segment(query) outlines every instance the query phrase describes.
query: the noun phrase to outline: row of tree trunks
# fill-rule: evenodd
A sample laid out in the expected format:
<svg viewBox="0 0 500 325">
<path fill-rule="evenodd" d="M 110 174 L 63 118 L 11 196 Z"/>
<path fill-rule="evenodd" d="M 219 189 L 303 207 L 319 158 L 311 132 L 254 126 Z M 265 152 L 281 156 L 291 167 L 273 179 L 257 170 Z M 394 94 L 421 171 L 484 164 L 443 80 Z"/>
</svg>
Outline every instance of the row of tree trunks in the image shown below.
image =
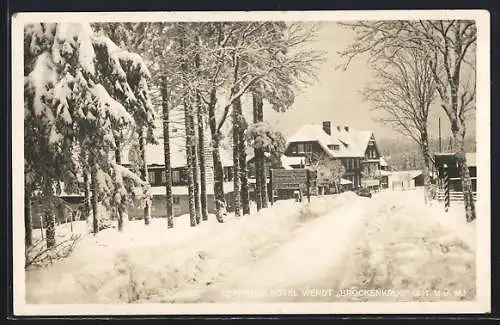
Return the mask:
<svg viewBox="0 0 500 325">
<path fill-rule="evenodd" d="M 196 116 L 195 120 L 197 125 L 198 155 L 199 179 L 200 205 L 202 220 L 208 220 L 207 193 L 206 195 L 206 172 L 205 151 L 205 147 L 204 120 L 203 118 L 204 114 L 201 103 L 201 98 L 199 93 L 196 93 Z M 195 67 L 197 72 L 197 76 L 200 77 L 200 54 L 196 52 L 195 59 Z"/>
</svg>

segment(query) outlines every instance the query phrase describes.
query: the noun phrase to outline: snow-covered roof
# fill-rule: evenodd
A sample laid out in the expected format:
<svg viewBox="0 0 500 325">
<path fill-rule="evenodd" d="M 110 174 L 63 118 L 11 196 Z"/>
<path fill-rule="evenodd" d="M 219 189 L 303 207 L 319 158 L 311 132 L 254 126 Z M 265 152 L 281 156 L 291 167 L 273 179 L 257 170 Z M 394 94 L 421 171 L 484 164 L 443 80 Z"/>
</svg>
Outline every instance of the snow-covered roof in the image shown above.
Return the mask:
<svg viewBox="0 0 500 325">
<path fill-rule="evenodd" d="M 188 195 L 188 187 L 186 186 L 172 186 L 172 194 L 175 195 Z M 165 186 L 155 186 L 151 187 L 151 192 L 153 196 L 162 196 L 166 195 L 166 190 Z M 233 191 L 233 182 L 224 182 L 223 185 L 224 193 L 229 193 Z M 213 184 L 209 184 L 208 183 L 206 189 L 207 195 L 213 195 L 214 193 Z"/>
<path fill-rule="evenodd" d="M 408 178 L 412 179 L 422 174 L 424 172 L 421 170 L 407 170 L 405 171 L 392 171 L 390 175 L 394 178 L 404 179 L 408 179 Z"/>
<path fill-rule="evenodd" d="M 302 126 L 297 132 L 288 139 L 289 142 L 317 141 L 326 144 L 340 144 L 339 139 L 333 136 L 330 136 L 323 130 L 321 125 L 309 124 Z"/>
<path fill-rule="evenodd" d="M 380 170 L 380 175 L 383 176 L 387 176 L 392 175 L 392 172 L 387 171 L 383 170 Z"/>
<path fill-rule="evenodd" d="M 187 162 L 186 157 L 185 139 L 174 138 L 170 143 L 170 152 L 171 168 L 178 168 L 186 166 Z M 146 145 L 146 160 L 149 165 L 156 165 L 163 166 L 165 161 L 164 156 L 163 140 L 159 139 L 159 144 L 154 145 L 150 144 Z M 223 167 L 228 167 L 233 166 L 232 153 L 224 149 L 219 149 L 219 150 Z M 129 151 L 125 148 L 122 152 L 122 164 L 129 164 Z M 206 141 L 205 150 L 206 150 L 205 154 L 211 155 L 209 141 Z"/>
<path fill-rule="evenodd" d="M 352 181 L 341 178 L 340 183 L 341 185 L 345 185 L 352 184 L 354 183 Z"/>
<path fill-rule="evenodd" d="M 281 158 L 281 162 L 284 168 L 286 166 L 288 167 L 296 165 L 304 165 L 305 163 L 305 159 L 304 157 L 288 156 L 282 155 Z"/>
<path fill-rule="evenodd" d="M 469 167 L 475 167 L 477 166 L 476 159 L 476 153 L 474 152 L 467 152 L 466 154 L 465 152 L 466 162 Z M 454 157 L 456 153 L 452 152 L 442 152 L 440 153 L 435 153 L 434 156 L 443 158 L 446 157 Z"/>
<path fill-rule="evenodd" d="M 350 128 L 348 129 L 331 127 L 331 135 L 329 135 L 324 131 L 321 124 L 308 124 L 303 126 L 287 140 L 287 146 L 291 143 L 296 142 L 315 141 L 319 143 L 326 153 L 327 153 L 332 157 L 364 157 L 365 152 L 371 137 L 373 136 L 373 131 L 361 131 Z M 329 146 L 338 146 L 338 150 L 329 149 Z"/>
</svg>

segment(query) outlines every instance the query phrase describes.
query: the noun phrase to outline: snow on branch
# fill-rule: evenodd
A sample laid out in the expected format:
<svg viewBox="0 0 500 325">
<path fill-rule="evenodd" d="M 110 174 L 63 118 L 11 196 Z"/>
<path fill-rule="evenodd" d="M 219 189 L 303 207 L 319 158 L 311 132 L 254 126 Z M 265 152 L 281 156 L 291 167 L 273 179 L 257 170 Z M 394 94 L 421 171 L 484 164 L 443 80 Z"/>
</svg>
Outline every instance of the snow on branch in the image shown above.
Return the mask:
<svg viewBox="0 0 500 325">
<path fill-rule="evenodd" d="M 132 117 L 123 106 L 118 102 L 112 98 L 102 85 L 98 84 L 90 88 L 90 92 L 92 93 L 94 101 L 95 107 L 97 109 L 97 113 L 103 118 L 110 117 L 121 125 L 126 124 L 134 124 Z"/>
</svg>

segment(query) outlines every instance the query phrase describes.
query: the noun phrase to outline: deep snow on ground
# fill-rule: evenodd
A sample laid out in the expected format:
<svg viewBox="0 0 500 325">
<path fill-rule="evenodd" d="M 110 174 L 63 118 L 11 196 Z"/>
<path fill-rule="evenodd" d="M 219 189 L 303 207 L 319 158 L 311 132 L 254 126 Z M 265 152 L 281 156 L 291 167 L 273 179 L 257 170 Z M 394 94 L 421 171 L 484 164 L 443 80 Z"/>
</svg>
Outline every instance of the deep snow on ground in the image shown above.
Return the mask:
<svg viewBox="0 0 500 325">
<path fill-rule="evenodd" d="M 273 207 L 238 218 L 229 217 L 225 224 L 218 224 L 213 216 L 195 228 L 189 227 L 188 215 L 176 218 L 176 228 L 168 230 L 164 219 L 153 219 L 151 226 L 144 226 L 141 221 L 130 222 L 125 233 L 119 233 L 114 229 L 107 229 L 94 236 L 86 235 L 80 242 L 71 256 L 43 269 L 28 271 L 26 281 L 27 303 L 78 303 L 175 302 L 298 301 L 356 301 L 377 300 L 390 301 L 450 299 L 469 299 L 475 295 L 475 223 L 466 224 L 462 205 L 455 203 L 447 215 L 436 201 L 431 207 L 424 204 L 422 190 L 398 192 L 387 191 L 374 194 L 372 199 L 358 197 L 352 193 L 312 198 L 311 202 L 278 201 Z M 376 297 L 359 296 L 353 289 L 386 289 L 385 293 Z M 420 290 L 420 296 L 415 295 L 415 289 Z M 390 295 L 396 291 L 405 295 Z"/>
<path fill-rule="evenodd" d="M 26 299 L 28 303 L 88 303 L 109 302 L 116 303 L 146 301 L 171 301 L 183 298 L 170 298 L 182 293 L 198 292 L 232 272 L 239 265 L 245 265 L 286 240 L 290 233 L 311 219 L 324 214 L 349 201 L 358 199 L 352 192 L 336 196 L 313 197 L 309 205 L 306 200 L 301 203 L 290 200 L 277 202 L 271 207 L 240 218 L 228 217 L 226 223 L 218 224 L 213 216 L 196 227 L 190 227 L 187 214 L 175 219 L 176 227 L 168 230 L 165 219 L 153 219 L 149 226 L 145 226 L 142 221 L 133 221 L 128 223 L 125 232 L 120 233 L 113 229 L 107 229 L 100 232 L 95 236 L 88 234 L 80 241 L 71 256 L 45 268 L 26 271 Z M 67 236 L 69 225 L 62 225 L 57 230 L 58 237 Z M 75 231 L 85 232 L 85 223 L 75 226 Z"/>
<path fill-rule="evenodd" d="M 370 213 L 380 202 L 365 198 L 359 197 L 346 204 L 308 223 L 289 237 L 286 242 L 253 263 L 246 265 L 218 286 L 216 286 L 194 301 L 213 302 L 281 301 L 290 300 L 295 300 L 295 291 L 303 289 L 322 278 L 329 277 L 332 271 L 344 262 L 346 255 L 354 245 L 364 221 Z"/>
<path fill-rule="evenodd" d="M 443 205 L 436 202 L 431 206 L 422 205 L 422 191 L 401 192 L 399 201 L 395 199 L 381 211 L 366 221 L 365 227 L 366 235 L 359 238 L 354 254 L 347 259 L 343 277 L 337 289 L 339 294 L 332 297 L 332 300 L 346 301 L 435 301 L 468 300 L 475 298 L 475 223 L 466 223 L 463 204 L 456 202 L 448 213 L 444 213 Z M 386 194 L 397 199 L 397 192 Z"/>
</svg>

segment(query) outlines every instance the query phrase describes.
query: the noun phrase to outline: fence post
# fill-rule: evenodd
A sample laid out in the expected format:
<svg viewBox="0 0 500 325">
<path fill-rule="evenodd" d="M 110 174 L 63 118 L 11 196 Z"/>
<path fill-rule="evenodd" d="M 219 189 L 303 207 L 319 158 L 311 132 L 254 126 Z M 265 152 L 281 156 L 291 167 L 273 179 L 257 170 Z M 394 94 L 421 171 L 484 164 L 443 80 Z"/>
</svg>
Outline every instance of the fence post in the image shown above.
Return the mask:
<svg viewBox="0 0 500 325">
<path fill-rule="evenodd" d="M 443 171 L 444 181 L 444 198 L 445 212 L 448 212 L 450 205 L 450 199 L 449 182 L 449 178 L 447 170 L 446 171 L 446 167 Z"/>
</svg>

